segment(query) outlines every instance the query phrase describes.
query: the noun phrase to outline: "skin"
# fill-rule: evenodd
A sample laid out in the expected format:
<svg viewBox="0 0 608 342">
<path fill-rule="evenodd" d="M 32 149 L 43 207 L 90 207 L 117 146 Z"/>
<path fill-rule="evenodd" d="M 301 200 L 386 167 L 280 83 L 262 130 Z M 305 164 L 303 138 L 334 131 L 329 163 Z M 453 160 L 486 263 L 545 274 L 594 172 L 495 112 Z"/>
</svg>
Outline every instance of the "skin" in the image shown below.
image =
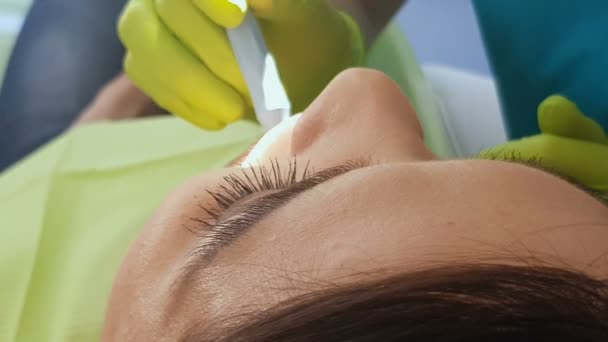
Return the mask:
<svg viewBox="0 0 608 342">
<path fill-rule="evenodd" d="M 128 119 L 160 114 L 162 111 L 159 107 L 130 81 L 125 74 L 119 74 L 102 88 L 93 100 L 80 114 L 76 120 L 72 123 L 71 128 L 103 121 L 114 121 Z"/>
<path fill-rule="evenodd" d="M 558 177 L 530 167 L 506 162 L 473 160 L 441 161 L 425 146 L 421 127 L 414 109 L 395 83 L 382 73 L 354 68 L 339 75 L 303 114 L 275 128 L 252 151 L 246 163 L 265 163 L 270 158 L 282 163 L 294 156 L 302 166 L 308 161 L 317 170 L 362 157 L 371 160 L 369 165 L 343 174 L 298 195 L 263 219 L 227 247 L 222 248 L 211 261 L 189 278 L 189 282 L 175 290 L 184 266 L 191 261 L 191 251 L 202 239 L 185 228 L 193 224 L 192 217 L 204 219 L 206 214 L 198 205 L 213 206 L 215 202 L 203 189 L 215 189 L 234 168 L 203 174 L 188 181 L 172 193 L 143 228 L 125 260 L 116 279 L 108 309 L 103 339 L 107 341 L 151 340 L 158 341 L 177 341 L 191 326 L 203 325 L 250 310 L 261 310 L 297 294 L 330 284 L 338 284 L 395 272 L 406 272 L 439 263 L 474 262 L 520 263 L 529 258 L 545 263 L 571 268 L 598 277 L 608 276 L 608 264 L 604 256 L 608 242 L 608 208 L 588 194 Z M 238 215 L 238 207 L 229 209 L 229 215 Z"/>
</svg>

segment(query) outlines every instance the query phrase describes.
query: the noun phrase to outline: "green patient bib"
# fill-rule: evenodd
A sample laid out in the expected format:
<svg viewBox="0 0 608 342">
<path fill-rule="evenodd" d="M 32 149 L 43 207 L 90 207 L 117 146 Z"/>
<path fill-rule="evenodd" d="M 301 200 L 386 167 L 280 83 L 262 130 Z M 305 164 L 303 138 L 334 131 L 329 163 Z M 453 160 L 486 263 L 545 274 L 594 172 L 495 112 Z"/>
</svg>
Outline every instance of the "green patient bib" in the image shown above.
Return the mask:
<svg viewBox="0 0 608 342">
<path fill-rule="evenodd" d="M 181 182 L 206 170 L 222 167 L 238 156 L 263 133 L 258 126 L 243 122 L 233 125 L 221 132 L 204 132 L 178 119 L 169 117 L 112 124 L 98 124 L 69 132 L 0 177 L 0 341 L 99 341 L 105 308 L 113 278 L 128 247 L 140 228 L 167 194 Z M 134 134 L 137 130 L 147 134 Z"/>
<path fill-rule="evenodd" d="M 125 122 L 98 124 L 71 130 L 0 176 L 0 341 L 42 341 L 47 342 L 70 341 L 99 341 L 107 301 L 114 276 L 126 251 L 141 227 L 170 191 L 190 177 L 208 170 L 223 167 L 241 154 L 264 133 L 253 123 L 239 122 L 219 132 L 205 132 L 173 116 Z M 432 97 L 409 47 L 396 26 L 392 26 L 379 39 L 377 47 L 370 52 L 368 64 L 389 73 L 402 87 L 421 115 L 429 145 L 437 153 L 446 157 L 450 152 Z"/>
</svg>

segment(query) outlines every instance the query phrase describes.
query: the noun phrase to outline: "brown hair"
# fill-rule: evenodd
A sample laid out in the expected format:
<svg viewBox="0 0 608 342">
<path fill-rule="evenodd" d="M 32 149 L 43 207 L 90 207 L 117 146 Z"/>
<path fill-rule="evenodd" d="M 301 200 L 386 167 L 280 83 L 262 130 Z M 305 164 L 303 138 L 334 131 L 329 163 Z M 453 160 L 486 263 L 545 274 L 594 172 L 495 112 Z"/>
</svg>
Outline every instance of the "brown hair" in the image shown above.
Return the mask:
<svg viewBox="0 0 608 342">
<path fill-rule="evenodd" d="M 225 325 L 218 322 L 191 330 L 184 341 L 287 341 L 291 342 L 310 341 L 552 341 L 560 340 L 577 341 L 608 341 L 608 282 L 590 277 L 582 273 L 548 266 L 521 266 L 486 264 L 462 264 L 447 266 L 439 266 L 423 270 L 390 276 L 375 280 L 315 291 L 291 299 L 265 311 L 229 319 L 233 326 L 229 328 L 213 329 Z"/>
</svg>

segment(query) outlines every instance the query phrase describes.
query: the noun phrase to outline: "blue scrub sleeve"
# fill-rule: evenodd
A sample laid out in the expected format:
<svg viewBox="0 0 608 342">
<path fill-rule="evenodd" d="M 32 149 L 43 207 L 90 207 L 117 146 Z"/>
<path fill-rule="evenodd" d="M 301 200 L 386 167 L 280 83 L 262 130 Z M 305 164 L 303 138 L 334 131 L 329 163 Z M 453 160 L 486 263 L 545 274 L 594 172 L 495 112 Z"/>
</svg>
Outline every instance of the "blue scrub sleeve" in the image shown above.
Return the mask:
<svg viewBox="0 0 608 342">
<path fill-rule="evenodd" d="M 497 83 L 502 107 L 510 138 L 514 139 L 539 133 L 536 114 L 538 106 L 544 99 L 553 94 L 561 94 L 575 102 L 584 113 L 604 127 L 608 127 L 608 0 L 586 0 L 582 2 L 567 0 L 473 0 L 488 55 Z"/>
</svg>

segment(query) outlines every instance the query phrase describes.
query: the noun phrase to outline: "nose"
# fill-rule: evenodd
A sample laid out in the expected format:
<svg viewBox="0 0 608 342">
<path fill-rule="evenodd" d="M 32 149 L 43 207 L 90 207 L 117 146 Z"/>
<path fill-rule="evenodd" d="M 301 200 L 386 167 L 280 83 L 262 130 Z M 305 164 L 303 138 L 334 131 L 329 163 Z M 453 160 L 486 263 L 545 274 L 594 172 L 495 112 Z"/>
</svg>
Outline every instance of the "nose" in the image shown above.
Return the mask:
<svg viewBox="0 0 608 342">
<path fill-rule="evenodd" d="M 329 162 L 334 163 L 338 160 L 358 158 L 362 156 L 371 156 L 373 160 L 389 161 L 407 161 L 437 159 L 425 146 L 423 131 L 416 112 L 408 99 L 395 82 L 383 73 L 368 69 L 350 69 L 337 76 L 326 89 L 302 115 L 293 130 L 291 140 L 291 154 L 304 157 L 308 156 L 316 162 Z"/>
<path fill-rule="evenodd" d="M 272 158 L 295 157 L 312 161 L 316 167 L 326 167 L 350 160 L 369 157 L 372 162 L 388 162 L 429 160 L 438 158 L 425 146 L 423 131 L 417 115 L 409 100 L 394 81 L 384 74 L 375 70 L 356 68 L 347 70 L 338 75 L 303 113 L 269 132 L 254 149 L 255 158 L 261 159 Z"/>
</svg>

